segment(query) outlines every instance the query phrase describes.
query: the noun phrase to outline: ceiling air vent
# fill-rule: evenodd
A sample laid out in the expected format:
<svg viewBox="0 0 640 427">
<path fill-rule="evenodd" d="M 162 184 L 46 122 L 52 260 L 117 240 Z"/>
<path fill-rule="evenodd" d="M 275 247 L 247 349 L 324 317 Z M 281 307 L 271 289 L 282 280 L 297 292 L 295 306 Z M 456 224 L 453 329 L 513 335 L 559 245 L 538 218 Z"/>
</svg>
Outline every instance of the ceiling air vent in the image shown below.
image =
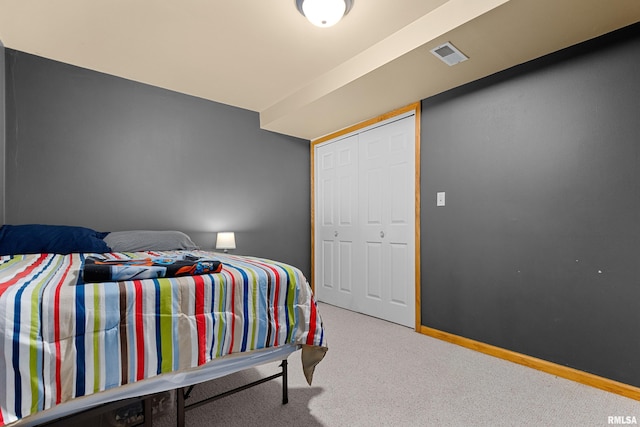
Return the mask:
<svg viewBox="0 0 640 427">
<path fill-rule="evenodd" d="M 431 54 L 432 53 L 448 65 L 451 66 L 464 61 L 469 58 L 465 55 L 449 42 L 448 42 L 431 50 Z"/>
</svg>

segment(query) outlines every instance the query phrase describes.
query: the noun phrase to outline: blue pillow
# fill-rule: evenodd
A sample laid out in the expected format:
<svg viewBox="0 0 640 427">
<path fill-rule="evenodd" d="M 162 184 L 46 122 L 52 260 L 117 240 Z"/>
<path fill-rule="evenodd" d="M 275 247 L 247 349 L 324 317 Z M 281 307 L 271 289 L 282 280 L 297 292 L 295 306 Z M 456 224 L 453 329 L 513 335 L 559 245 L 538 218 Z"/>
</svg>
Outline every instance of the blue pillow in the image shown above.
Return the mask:
<svg viewBox="0 0 640 427">
<path fill-rule="evenodd" d="M 104 253 L 112 251 L 103 240 L 108 232 L 100 232 L 84 227 L 52 225 L 30 224 L 26 225 L 3 225 L 0 229 L 0 255 L 44 253 L 66 254 L 73 253 Z"/>
</svg>

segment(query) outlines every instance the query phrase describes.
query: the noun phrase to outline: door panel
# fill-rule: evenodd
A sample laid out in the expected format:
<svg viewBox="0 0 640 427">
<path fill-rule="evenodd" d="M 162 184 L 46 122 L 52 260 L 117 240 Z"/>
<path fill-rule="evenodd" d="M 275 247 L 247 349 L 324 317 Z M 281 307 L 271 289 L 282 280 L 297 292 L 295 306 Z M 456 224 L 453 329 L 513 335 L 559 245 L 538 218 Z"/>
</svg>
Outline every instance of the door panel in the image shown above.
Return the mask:
<svg viewBox="0 0 640 427">
<path fill-rule="evenodd" d="M 375 302 L 372 298 L 367 298 L 366 313 L 408 326 L 415 326 L 415 305 L 413 301 L 415 293 L 415 261 L 413 257 L 415 244 L 415 222 L 413 214 L 415 210 L 415 175 L 414 156 L 415 126 L 413 116 L 360 133 L 359 138 L 360 152 L 366 152 L 367 156 L 361 156 L 359 164 L 360 190 L 360 207 L 367 207 L 368 218 L 361 217 L 363 237 L 369 249 L 375 244 L 379 246 L 378 257 L 366 256 L 364 268 L 367 272 L 379 271 L 375 288 L 380 298 Z M 367 283 L 368 289 L 374 285 Z"/>
<path fill-rule="evenodd" d="M 321 221 L 322 226 L 328 227 L 334 224 L 333 214 L 334 210 L 334 199 L 333 194 L 334 188 L 333 177 L 325 177 L 321 182 L 321 191 L 322 197 L 325 202 L 323 203 Z"/>
<path fill-rule="evenodd" d="M 377 242 L 367 242 L 366 247 L 366 252 L 365 275 L 364 279 L 366 292 L 365 297 L 369 300 L 374 300 L 374 307 L 382 298 L 382 245 Z"/>
<path fill-rule="evenodd" d="M 390 258 L 389 262 L 390 272 L 390 280 L 393 282 L 398 282 L 403 283 L 409 280 L 407 268 L 409 255 L 408 250 L 408 245 L 400 243 L 392 243 L 390 246 Z M 407 306 L 410 302 L 408 296 L 407 287 L 403 286 L 391 286 L 390 289 L 389 301 L 394 304 L 398 304 L 402 306 Z"/>
<path fill-rule="evenodd" d="M 322 241 L 322 267 L 321 271 L 322 273 L 320 283 L 323 288 L 334 288 L 334 280 L 333 273 L 334 269 L 333 260 L 333 241 Z"/>
<path fill-rule="evenodd" d="M 340 290 L 341 292 L 350 294 L 352 292 L 353 278 L 353 242 L 338 241 L 339 249 L 339 262 Z"/>
<path fill-rule="evenodd" d="M 322 212 L 322 218 L 316 232 L 317 240 L 322 242 L 324 256 L 331 257 L 330 265 L 316 270 L 323 275 L 317 278 L 323 285 L 315 291 L 319 300 L 342 307 L 347 308 L 351 307 L 354 282 L 354 265 L 358 264 L 354 257 L 354 248 L 357 232 L 357 138 L 346 138 L 338 142 L 326 144 L 318 148 L 316 152 L 320 165 L 317 169 L 317 194 L 322 195 L 316 206 L 316 212 Z"/>
<path fill-rule="evenodd" d="M 390 215 L 389 220 L 391 224 L 409 225 L 410 221 L 409 214 L 409 206 L 406 200 L 414 197 L 414 195 L 409 193 L 407 185 L 409 168 L 406 162 L 401 164 L 397 164 L 389 167 L 389 177 L 391 190 L 388 196 L 388 202 L 390 209 Z"/>
<path fill-rule="evenodd" d="M 340 189 L 347 189 L 355 187 L 355 177 L 348 175 L 341 176 L 338 190 L 340 197 L 339 204 L 340 208 L 339 223 L 342 226 L 354 226 L 355 219 L 353 215 L 353 209 L 354 207 L 351 199 L 353 196 L 350 191 L 340 191 Z"/>
<path fill-rule="evenodd" d="M 383 201 L 379 194 L 383 191 L 383 185 L 384 177 L 382 168 L 374 168 L 366 171 L 366 177 L 363 182 L 364 184 L 364 192 L 366 192 L 366 217 L 364 220 L 367 225 L 378 226 L 382 225 L 383 221 L 382 213 L 383 209 L 382 205 Z"/>
</svg>

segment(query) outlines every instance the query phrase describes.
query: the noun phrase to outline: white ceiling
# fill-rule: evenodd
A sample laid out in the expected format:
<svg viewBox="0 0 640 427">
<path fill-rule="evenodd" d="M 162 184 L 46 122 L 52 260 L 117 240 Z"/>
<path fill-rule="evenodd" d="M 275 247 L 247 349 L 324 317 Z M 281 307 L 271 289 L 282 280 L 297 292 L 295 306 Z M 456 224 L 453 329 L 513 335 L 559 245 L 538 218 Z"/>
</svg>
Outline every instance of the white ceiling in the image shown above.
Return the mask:
<svg viewBox="0 0 640 427">
<path fill-rule="evenodd" d="M 316 28 L 299 14 L 292 0 L 0 0 L 0 41 L 9 48 L 218 102 L 258 112 L 262 128 L 307 139 L 313 139 L 493 73 L 640 21 L 640 0 L 355 0 L 353 10 L 333 28 Z M 449 40 L 471 59 L 450 68 L 431 54 L 429 50 Z"/>
</svg>

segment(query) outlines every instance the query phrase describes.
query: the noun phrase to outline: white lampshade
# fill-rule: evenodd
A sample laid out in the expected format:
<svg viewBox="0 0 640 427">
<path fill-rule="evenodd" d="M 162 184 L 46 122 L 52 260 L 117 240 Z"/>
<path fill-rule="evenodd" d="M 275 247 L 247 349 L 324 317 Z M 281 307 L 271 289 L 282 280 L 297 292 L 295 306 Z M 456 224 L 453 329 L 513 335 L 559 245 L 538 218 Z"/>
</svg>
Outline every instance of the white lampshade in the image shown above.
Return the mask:
<svg viewBox="0 0 640 427">
<path fill-rule="evenodd" d="M 297 7 L 304 16 L 313 24 L 319 27 L 329 27 L 334 25 L 341 20 L 343 16 L 347 14 L 351 8 L 354 0 L 296 0 Z"/>
<path fill-rule="evenodd" d="M 216 242 L 216 249 L 221 249 L 225 250 L 225 252 L 229 249 L 236 249 L 235 236 L 235 232 L 218 232 Z"/>
</svg>

